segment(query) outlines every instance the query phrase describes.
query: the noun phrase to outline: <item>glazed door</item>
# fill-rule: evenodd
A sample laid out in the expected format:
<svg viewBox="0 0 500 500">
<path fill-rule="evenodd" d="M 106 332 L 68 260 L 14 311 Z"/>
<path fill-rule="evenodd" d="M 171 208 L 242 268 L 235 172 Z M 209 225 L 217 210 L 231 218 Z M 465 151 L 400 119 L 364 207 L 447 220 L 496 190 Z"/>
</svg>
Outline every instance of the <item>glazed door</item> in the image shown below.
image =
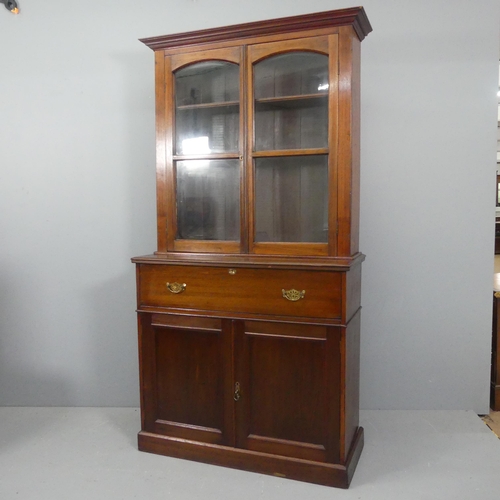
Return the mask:
<svg viewBox="0 0 500 500">
<path fill-rule="evenodd" d="M 241 49 L 234 48 L 176 55 L 166 58 L 166 146 L 166 169 L 168 192 L 161 194 L 166 207 L 167 250 L 184 251 L 237 253 L 241 251 L 242 221 L 242 151 L 243 147 L 241 101 L 242 76 L 240 69 Z"/>
<path fill-rule="evenodd" d="M 329 120 L 329 116 L 336 117 L 338 104 L 337 77 L 337 36 L 326 36 L 250 46 L 247 68 L 248 87 L 254 89 L 248 96 L 248 129 L 254 132 L 248 136 L 247 147 L 248 183 L 250 187 L 250 251 L 254 253 L 279 254 L 326 255 L 334 253 L 336 230 L 336 145 L 337 130 L 335 120 Z"/>
<path fill-rule="evenodd" d="M 324 326 L 247 321 L 238 323 L 235 338 L 235 357 L 236 361 L 235 380 L 236 439 L 238 447 L 261 452 L 323 462 L 335 462 L 339 460 L 340 432 L 340 395 L 338 391 L 340 384 L 340 344 L 338 328 Z"/>
<path fill-rule="evenodd" d="M 143 430 L 189 440 L 234 446 L 234 419 L 231 375 L 231 321 L 227 320 L 159 314 L 151 314 L 139 313 L 140 341 Z"/>
</svg>

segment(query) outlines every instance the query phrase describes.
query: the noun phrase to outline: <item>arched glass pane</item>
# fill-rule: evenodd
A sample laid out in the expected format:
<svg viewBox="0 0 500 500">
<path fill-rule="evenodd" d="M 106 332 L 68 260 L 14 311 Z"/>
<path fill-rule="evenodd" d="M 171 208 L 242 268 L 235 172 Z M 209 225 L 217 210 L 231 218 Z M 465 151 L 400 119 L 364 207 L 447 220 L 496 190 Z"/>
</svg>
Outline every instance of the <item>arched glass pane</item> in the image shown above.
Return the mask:
<svg viewBox="0 0 500 500">
<path fill-rule="evenodd" d="M 239 146 L 239 66 L 232 63 L 220 61 L 207 61 L 190 65 L 177 71 L 174 76 L 175 84 L 175 103 L 176 107 L 175 136 L 175 154 L 180 155 L 203 154 L 231 152 L 238 152 Z"/>
<path fill-rule="evenodd" d="M 310 52 L 291 52 L 262 60 L 254 65 L 255 109 L 255 151 L 295 149 L 320 148 L 326 147 L 328 142 L 328 56 Z"/>
</svg>

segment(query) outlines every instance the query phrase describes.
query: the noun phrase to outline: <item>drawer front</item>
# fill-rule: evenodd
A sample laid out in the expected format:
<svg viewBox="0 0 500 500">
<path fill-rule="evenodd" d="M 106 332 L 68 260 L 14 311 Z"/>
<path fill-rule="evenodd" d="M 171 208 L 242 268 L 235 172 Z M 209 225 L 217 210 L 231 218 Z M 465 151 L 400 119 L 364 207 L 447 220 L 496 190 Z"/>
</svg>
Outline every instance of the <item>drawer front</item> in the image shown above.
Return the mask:
<svg viewBox="0 0 500 500">
<path fill-rule="evenodd" d="M 138 297 L 139 306 L 193 309 L 226 312 L 325 318 L 340 318 L 342 294 L 341 292 L 342 272 L 278 270 L 244 268 L 228 268 L 193 266 L 155 265 L 139 264 Z"/>
</svg>

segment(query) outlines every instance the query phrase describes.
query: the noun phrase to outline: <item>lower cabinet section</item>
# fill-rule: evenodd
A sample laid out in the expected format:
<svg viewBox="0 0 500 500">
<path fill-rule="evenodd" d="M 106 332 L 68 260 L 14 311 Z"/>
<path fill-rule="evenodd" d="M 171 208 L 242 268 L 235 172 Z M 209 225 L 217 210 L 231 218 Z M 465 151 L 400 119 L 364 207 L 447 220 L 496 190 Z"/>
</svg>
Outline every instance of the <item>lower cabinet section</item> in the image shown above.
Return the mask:
<svg viewBox="0 0 500 500">
<path fill-rule="evenodd" d="M 358 397 L 358 381 L 346 373 L 347 367 L 354 372 L 359 371 L 359 351 L 349 357 L 346 346 L 359 343 L 359 321 L 353 321 L 354 326 L 303 324 L 142 312 L 139 316 L 142 428 L 139 438 L 139 449 L 156 453 L 260 472 L 333 486 L 347 487 L 363 445 L 363 434 L 357 423 L 357 415 L 346 411 Z"/>
</svg>

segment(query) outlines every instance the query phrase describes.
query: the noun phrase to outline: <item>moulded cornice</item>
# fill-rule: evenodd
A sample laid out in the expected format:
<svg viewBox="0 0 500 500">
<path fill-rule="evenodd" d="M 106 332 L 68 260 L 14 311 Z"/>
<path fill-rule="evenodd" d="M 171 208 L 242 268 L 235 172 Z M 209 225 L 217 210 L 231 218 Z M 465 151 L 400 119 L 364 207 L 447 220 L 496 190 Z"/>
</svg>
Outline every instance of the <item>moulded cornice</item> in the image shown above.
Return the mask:
<svg viewBox="0 0 500 500">
<path fill-rule="evenodd" d="M 155 51 L 168 48 L 202 44 L 214 42 L 270 35 L 291 32 L 343 26 L 352 26 L 361 41 L 372 29 L 363 7 L 350 8 L 309 14 L 241 24 L 189 32 L 139 39 L 146 45 Z"/>
</svg>

